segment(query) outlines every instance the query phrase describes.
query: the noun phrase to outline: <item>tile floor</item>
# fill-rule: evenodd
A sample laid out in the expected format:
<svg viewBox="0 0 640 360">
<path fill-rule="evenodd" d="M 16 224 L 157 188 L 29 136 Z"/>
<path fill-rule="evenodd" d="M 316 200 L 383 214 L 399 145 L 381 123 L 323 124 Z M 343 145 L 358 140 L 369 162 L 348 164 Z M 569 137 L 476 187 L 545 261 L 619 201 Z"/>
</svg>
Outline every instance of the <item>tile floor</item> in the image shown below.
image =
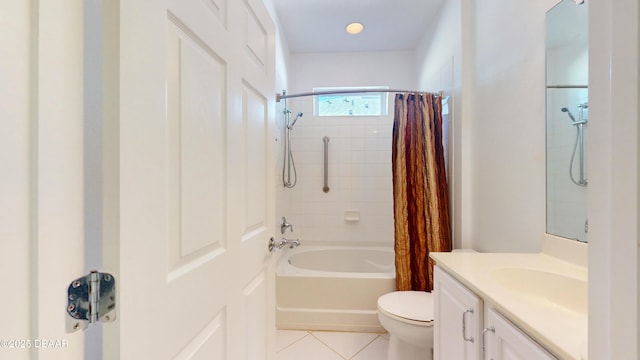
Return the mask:
<svg viewBox="0 0 640 360">
<path fill-rule="evenodd" d="M 282 330 L 277 330 L 277 360 L 387 360 L 388 334 L 341 332 Z"/>
</svg>

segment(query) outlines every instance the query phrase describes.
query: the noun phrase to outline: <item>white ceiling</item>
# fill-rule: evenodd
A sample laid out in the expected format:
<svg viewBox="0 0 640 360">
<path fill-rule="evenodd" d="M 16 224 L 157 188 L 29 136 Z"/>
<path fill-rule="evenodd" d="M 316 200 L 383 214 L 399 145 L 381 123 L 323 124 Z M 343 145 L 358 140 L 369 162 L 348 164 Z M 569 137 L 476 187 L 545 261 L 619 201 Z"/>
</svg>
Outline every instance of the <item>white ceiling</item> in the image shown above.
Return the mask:
<svg viewBox="0 0 640 360">
<path fill-rule="evenodd" d="M 273 0 L 283 32 L 292 53 L 374 51 L 413 50 L 428 27 L 431 20 L 436 14 L 444 0 Z M 364 24 L 364 31 L 357 35 L 346 34 L 345 25 L 356 21 Z"/>
</svg>

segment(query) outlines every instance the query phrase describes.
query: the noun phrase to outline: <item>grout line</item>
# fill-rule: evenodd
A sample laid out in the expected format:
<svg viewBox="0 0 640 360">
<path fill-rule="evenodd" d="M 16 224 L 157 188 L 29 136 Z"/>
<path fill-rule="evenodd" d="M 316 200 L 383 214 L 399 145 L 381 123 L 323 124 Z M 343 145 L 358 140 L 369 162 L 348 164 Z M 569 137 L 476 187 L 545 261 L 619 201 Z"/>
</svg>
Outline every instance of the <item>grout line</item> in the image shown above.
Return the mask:
<svg viewBox="0 0 640 360">
<path fill-rule="evenodd" d="M 374 338 L 368 343 L 364 346 L 351 357 L 351 359 L 353 359 L 357 356 L 373 343 L 375 341 L 382 336 L 380 335 L 382 334 L 376 334 L 378 335 Z"/>
<path fill-rule="evenodd" d="M 310 332 L 310 335 L 315 339 L 328 348 L 335 353 L 341 358 L 345 360 L 349 360 L 347 359 L 335 350 L 330 346 L 324 342 L 319 338 L 315 336 L 313 332 Z"/>
<path fill-rule="evenodd" d="M 348 359 L 344 356 L 338 352 L 328 344 L 323 341 L 319 338 L 315 336 L 314 331 L 305 331 L 307 334 L 292 342 L 281 349 L 278 350 L 277 353 L 278 354 L 292 346 L 302 340 L 309 336 L 323 345 L 340 357 L 341 359 L 348 360 L 352 360 L 355 358 L 367 348 L 372 345 L 372 343 L 376 341 L 386 333 L 376 333 L 376 336 Z"/>
<path fill-rule="evenodd" d="M 281 352 L 295 344 L 305 338 L 311 335 L 311 331 L 304 331 L 308 333 L 307 334 L 294 341 L 280 349 L 276 351 L 276 355 L 277 354 Z"/>
</svg>

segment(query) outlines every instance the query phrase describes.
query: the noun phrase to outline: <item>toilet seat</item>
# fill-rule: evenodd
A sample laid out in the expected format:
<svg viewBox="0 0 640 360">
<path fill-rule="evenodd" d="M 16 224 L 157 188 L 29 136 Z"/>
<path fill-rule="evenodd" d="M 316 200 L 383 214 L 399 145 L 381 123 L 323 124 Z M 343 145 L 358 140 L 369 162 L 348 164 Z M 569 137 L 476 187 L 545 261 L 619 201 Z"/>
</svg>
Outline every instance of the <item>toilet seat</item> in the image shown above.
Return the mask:
<svg viewBox="0 0 640 360">
<path fill-rule="evenodd" d="M 432 326 L 434 317 L 434 305 L 432 293 L 420 291 L 397 291 L 383 295 L 378 298 L 378 310 L 388 316 L 400 321 L 420 326 Z"/>
</svg>

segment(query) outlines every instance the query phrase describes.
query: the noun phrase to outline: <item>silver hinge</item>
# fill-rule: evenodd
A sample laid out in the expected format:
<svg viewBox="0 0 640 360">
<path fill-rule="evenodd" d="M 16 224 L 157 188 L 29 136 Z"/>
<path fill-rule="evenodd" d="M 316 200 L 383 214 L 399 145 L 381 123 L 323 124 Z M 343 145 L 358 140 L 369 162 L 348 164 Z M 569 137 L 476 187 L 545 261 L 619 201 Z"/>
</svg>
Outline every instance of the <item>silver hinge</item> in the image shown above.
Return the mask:
<svg viewBox="0 0 640 360">
<path fill-rule="evenodd" d="M 116 290 L 114 277 L 110 274 L 92 270 L 89 274 L 72 281 L 67 290 L 66 327 L 66 332 L 71 333 L 80 330 L 86 329 L 92 323 L 101 322 L 110 322 L 115 320 L 116 316 Z"/>
</svg>

